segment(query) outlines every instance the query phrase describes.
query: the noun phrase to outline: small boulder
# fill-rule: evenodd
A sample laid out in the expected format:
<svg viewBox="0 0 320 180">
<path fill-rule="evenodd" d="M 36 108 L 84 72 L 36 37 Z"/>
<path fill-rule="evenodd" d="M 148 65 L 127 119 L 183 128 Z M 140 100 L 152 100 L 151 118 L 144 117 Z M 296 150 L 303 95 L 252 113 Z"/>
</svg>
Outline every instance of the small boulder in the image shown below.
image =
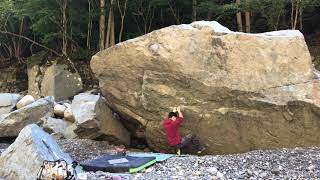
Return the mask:
<svg viewBox="0 0 320 180">
<path fill-rule="evenodd" d="M 77 126 L 74 122 L 72 125 L 68 126 L 63 134 L 64 137 L 68 139 L 74 139 L 78 137 L 77 134 L 76 135 L 74 131 L 77 127 Z"/>
<path fill-rule="evenodd" d="M 64 113 L 67 108 L 66 106 L 60 104 L 56 104 L 54 107 L 54 113 L 55 115 L 63 118 L 64 117 Z"/>
<path fill-rule="evenodd" d="M 30 95 L 28 95 L 24 96 L 21 100 L 20 99 L 16 105 L 17 109 L 21 109 L 21 108 L 26 106 L 34 102 L 35 102 L 35 101 L 34 97 Z"/>
<path fill-rule="evenodd" d="M 37 174 L 44 160 L 48 160 L 50 161 L 57 160 L 60 158 L 66 160 L 68 164 L 73 162 L 72 158 L 67 154 L 62 151 L 62 150 L 52 137 L 36 125 L 32 124 L 25 127 L 22 130 L 14 143 L 10 146 L 1 154 L 0 159 L 0 177 L 4 179 L 15 179 L 32 180 L 37 179 Z M 77 169 L 77 173 L 81 171 Z M 44 140 L 48 146 L 45 145 Z M 51 149 L 50 151 L 47 146 Z"/>
<path fill-rule="evenodd" d="M 49 117 L 47 118 L 42 118 L 43 122 L 43 124 L 42 126 L 45 131 L 50 134 L 55 133 L 59 133 L 63 134 L 66 131 L 67 127 L 71 125 L 71 123 L 67 121 L 63 121 L 65 120 Z"/>
<path fill-rule="evenodd" d="M 26 126 L 30 124 L 36 123 L 40 123 L 42 117 L 49 117 L 53 116 L 53 100 L 49 97 L 45 97 L 47 98 L 40 99 L 37 101 L 22 108 L 7 114 L 0 116 L 0 137 L 13 137 L 17 136 L 22 129 Z"/>
<path fill-rule="evenodd" d="M 104 139 L 112 142 L 117 143 L 128 145 L 130 144 L 130 135 L 126 128 L 124 128 L 122 124 L 118 120 L 114 118 L 111 111 L 106 104 L 106 100 L 102 96 L 85 93 L 80 94 L 75 96 L 72 103 L 72 111 L 74 115 L 76 121 L 77 127 L 74 131 L 80 138 L 95 139 Z"/>
<path fill-rule="evenodd" d="M 67 121 L 71 122 L 75 122 L 75 119 L 71 108 L 66 108 L 66 110 L 64 112 L 64 119 Z"/>
<path fill-rule="evenodd" d="M 13 110 L 18 101 L 22 98 L 22 96 L 18 94 L 2 93 L 0 93 L 0 115 L 4 114 L 9 113 Z"/>
<path fill-rule="evenodd" d="M 41 53 L 33 56 L 28 59 L 28 93 L 35 97 L 48 96 L 54 96 L 57 101 L 65 100 L 72 97 L 82 90 L 83 86 L 81 78 L 77 70 L 74 65 L 70 59 L 64 57 L 50 58 L 45 54 Z"/>
</svg>

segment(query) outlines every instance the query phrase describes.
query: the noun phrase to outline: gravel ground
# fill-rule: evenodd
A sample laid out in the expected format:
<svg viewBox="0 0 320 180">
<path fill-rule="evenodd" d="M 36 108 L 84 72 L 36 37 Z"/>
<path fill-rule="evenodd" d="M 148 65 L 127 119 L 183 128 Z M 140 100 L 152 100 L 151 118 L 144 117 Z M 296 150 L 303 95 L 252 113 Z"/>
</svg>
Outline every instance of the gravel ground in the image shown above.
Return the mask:
<svg viewBox="0 0 320 180">
<path fill-rule="evenodd" d="M 320 179 L 320 148 L 310 148 L 306 149 L 298 148 L 293 149 L 286 149 L 262 151 L 254 151 L 242 154 L 224 155 L 196 156 L 189 155 L 177 156 L 171 158 L 162 163 L 158 163 L 141 173 L 132 174 L 113 174 L 102 172 L 90 172 L 79 174 L 78 179 L 95 180 L 110 179 L 115 180 L 126 179 L 141 179 L 145 180 L 156 179 L 169 179 L 185 179 L 196 180 L 201 179 L 205 180 L 210 179 L 277 179 Z M 76 161 L 80 162 L 84 160 L 95 158 L 105 154 L 116 154 L 116 146 L 110 145 L 106 142 L 100 142 L 89 140 L 59 140 L 58 142 L 63 149 L 73 157 Z M 9 144 L 0 144 L 0 149 L 6 148 Z"/>
<path fill-rule="evenodd" d="M 300 149 L 287 149 L 268 151 L 253 151 L 248 153 L 232 155 L 207 156 L 199 157 L 195 156 L 181 157 L 174 157 L 161 164 L 157 164 L 149 169 L 147 169 L 145 173 L 136 174 L 130 179 L 209 179 L 285 179 L 320 179 L 320 149 Z"/>
<path fill-rule="evenodd" d="M 164 162 L 155 165 L 147 169 L 142 173 L 137 173 L 132 175 L 128 174 L 113 174 L 101 172 L 89 172 L 84 174 L 80 174 L 79 179 L 111 179 L 115 180 L 122 179 L 143 179 L 147 180 L 154 179 L 171 179 L 183 179 L 197 180 L 201 179 L 205 180 L 210 179 L 280 179 L 320 179 L 320 148 L 315 148 L 305 149 L 297 148 L 295 149 L 287 149 L 264 151 L 254 151 L 242 154 L 207 156 L 190 156 L 192 155 L 176 156 L 171 158 Z"/>
<path fill-rule="evenodd" d="M 115 149 L 117 148 L 113 145 L 109 145 L 109 143 L 105 141 L 96 141 L 85 139 L 62 139 L 64 140 L 59 140 L 57 141 L 60 146 L 64 151 L 64 152 L 69 153 L 72 158 L 76 161 L 79 162 L 90 159 L 93 159 L 102 155 L 107 154 L 112 154 L 116 153 Z"/>
</svg>

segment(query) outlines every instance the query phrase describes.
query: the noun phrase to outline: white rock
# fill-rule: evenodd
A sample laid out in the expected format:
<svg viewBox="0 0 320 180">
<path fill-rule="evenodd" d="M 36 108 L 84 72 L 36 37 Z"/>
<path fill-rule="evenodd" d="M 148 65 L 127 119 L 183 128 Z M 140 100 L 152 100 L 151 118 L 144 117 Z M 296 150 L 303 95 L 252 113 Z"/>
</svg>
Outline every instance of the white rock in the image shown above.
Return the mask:
<svg viewBox="0 0 320 180">
<path fill-rule="evenodd" d="M 18 137 L 13 144 L 8 147 L 0 156 L 0 178 L 14 180 L 32 180 L 36 179 L 39 170 L 44 160 L 48 160 L 51 161 L 56 160 L 59 158 L 66 160 L 69 164 L 73 162 L 70 156 L 64 152 L 50 135 L 44 132 L 41 128 L 34 124 L 29 125 L 22 129 Z M 51 149 L 51 153 L 48 149 L 48 145 Z M 42 142 L 46 142 L 47 146 Z M 81 172 L 78 168 L 79 172 Z"/>
<path fill-rule="evenodd" d="M 88 179 L 87 174 L 88 173 L 81 173 L 77 174 L 77 179 L 80 180 L 87 180 Z"/>
<path fill-rule="evenodd" d="M 74 116 L 77 125 L 77 129 L 73 131 L 81 138 L 88 139 L 95 139 L 100 137 L 111 142 L 116 144 L 120 144 L 129 145 L 130 143 L 130 134 L 128 130 L 123 126 L 119 119 L 114 116 L 112 111 L 107 105 L 105 98 L 99 95 L 94 95 L 86 93 L 82 93 L 75 96 L 72 102 L 72 112 Z"/>
<path fill-rule="evenodd" d="M 64 103 L 63 105 L 68 108 L 71 108 L 71 104 L 68 103 Z"/>
<path fill-rule="evenodd" d="M 310 165 L 307 169 L 310 171 L 314 170 L 316 167 L 314 165 Z"/>
<path fill-rule="evenodd" d="M 217 168 L 213 167 L 211 167 L 206 170 L 208 173 L 215 175 L 216 174 L 217 174 L 218 171 Z"/>
<path fill-rule="evenodd" d="M 146 169 L 145 172 L 148 173 L 152 172 L 153 170 L 152 166 L 151 168 Z"/>
<path fill-rule="evenodd" d="M 16 104 L 22 97 L 21 95 L 17 94 L 4 93 L 0 93 L 0 117 L 3 114 L 9 113 L 13 110 L 16 105 Z"/>
<path fill-rule="evenodd" d="M 34 96 L 28 95 L 24 96 L 21 100 L 20 99 L 16 105 L 17 109 L 19 109 L 28 105 L 36 101 L 35 100 L 33 97 Z"/>
<path fill-rule="evenodd" d="M 207 27 L 212 29 L 214 32 L 223 33 L 231 33 L 232 31 L 227 28 L 223 26 L 219 23 L 215 21 L 196 21 L 191 24 L 192 27 L 199 28 Z"/>
<path fill-rule="evenodd" d="M 29 124 L 33 124 L 33 123 L 37 124 L 41 122 L 41 118 L 46 117 L 52 117 L 53 115 L 53 103 L 49 97 L 45 97 L 47 98 L 40 99 L 33 103 L 20 109 L 14 111 L 9 113 L 2 116 L 0 116 L 0 137 L 12 137 L 17 136 L 22 129 Z"/>
<path fill-rule="evenodd" d="M 180 176 L 184 176 L 184 171 L 179 171 L 177 174 Z"/>
<path fill-rule="evenodd" d="M 218 171 L 217 173 L 217 177 L 220 178 L 224 178 L 224 174 Z"/>
<path fill-rule="evenodd" d="M 72 125 L 68 126 L 63 134 L 64 137 L 68 139 L 74 139 L 78 137 L 74 132 L 74 131 L 77 127 L 77 126 L 74 122 Z"/>
<path fill-rule="evenodd" d="M 198 176 L 202 173 L 200 171 L 196 171 L 192 173 L 192 175 L 197 176 Z"/>
<path fill-rule="evenodd" d="M 211 176 L 211 179 L 213 180 L 217 180 L 220 179 L 216 176 Z"/>
<path fill-rule="evenodd" d="M 57 133 L 64 134 L 68 126 L 72 125 L 71 124 L 70 122 L 64 121 L 65 120 L 49 117 L 47 118 L 42 118 L 43 122 L 43 127 L 46 131 L 47 132 L 51 134 L 52 133 Z"/>
<path fill-rule="evenodd" d="M 57 103 L 54 107 L 54 114 L 58 116 L 63 118 L 64 116 L 64 111 L 68 108 L 66 106 L 58 104 Z"/>
</svg>

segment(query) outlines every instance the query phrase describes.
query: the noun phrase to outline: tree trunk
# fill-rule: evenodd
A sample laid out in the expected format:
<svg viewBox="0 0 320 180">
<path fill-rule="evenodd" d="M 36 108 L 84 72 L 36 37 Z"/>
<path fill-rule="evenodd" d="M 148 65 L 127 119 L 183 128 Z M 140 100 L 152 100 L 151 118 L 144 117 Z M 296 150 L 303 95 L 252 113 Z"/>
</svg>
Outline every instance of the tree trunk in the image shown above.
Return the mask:
<svg viewBox="0 0 320 180">
<path fill-rule="evenodd" d="M 124 21 L 126 13 L 127 8 L 127 4 L 128 0 L 125 0 L 124 5 L 123 11 L 121 8 L 120 1 L 121 0 L 117 0 L 118 2 L 118 7 L 121 17 L 121 25 L 119 35 L 119 42 L 123 41 L 122 40 L 122 36 L 124 27 Z"/>
<path fill-rule="evenodd" d="M 299 3 L 301 3 L 300 6 L 299 12 L 300 26 L 300 30 L 302 30 L 303 26 L 302 12 L 302 2 Z"/>
<path fill-rule="evenodd" d="M 99 42 L 99 49 L 101 50 L 105 49 L 105 0 L 100 0 L 100 20 L 99 27 L 100 25 L 99 29 L 100 31 Z"/>
<path fill-rule="evenodd" d="M 251 29 L 251 23 L 250 16 L 250 12 L 246 11 L 245 14 L 246 19 L 245 17 L 246 21 L 246 33 L 250 33 Z"/>
<path fill-rule="evenodd" d="M 293 29 L 296 29 L 297 25 L 298 18 L 299 8 L 300 3 L 297 1 L 295 12 L 294 24 Z"/>
<path fill-rule="evenodd" d="M 88 49 L 90 50 L 91 49 L 91 45 L 90 41 L 91 42 L 92 26 L 92 22 L 91 7 L 91 0 L 88 0 L 88 13 L 89 15 L 88 20 L 87 35 L 87 40 L 86 44 Z"/>
<path fill-rule="evenodd" d="M 239 32 L 243 32 L 242 19 L 241 12 L 238 12 L 236 15 L 238 30 Z M 236 0 L 236 4 L 240 5 L 241 1 L 240 3 L 240 0 Z"/>
<path fill-rule="evenodd" d="M 66 16 L 67 11 L 66 13 L 67 7 L 67 0 L 63 0 L 62 10 L 63 16 L 63 49 L 62 51 L 64 55 L 67 55 L 68 44 L 67 39 L 67 14 Z"/>
<path fill-rule="evenodd" d="M 110 4 L 109 11 L 107 27 L 107 33 L 105 45 L 106 48 L 113 46 L 115 44 L 115 40 L 114 25 L 114 17 L 113 6 L 114 0 L 110 0 Z"/>
<path fill-rule="evenodd" d="M 291 29 L 294 29 L 294 10 L 295 4 L 295 0 L 292 0 L 291 14 Z"/>
<path fill-rule="evenodd" d="M 115 25 L 114 18 L 113 5 L 111 5 L 111 13 L 112 11 L 111 16 L 111 27 L 110 40 L 110 44 L 109 48 L 110 47 L 115 45 Z"/>
<path fill-rule="evenodd" d="M 175 19 L 177 24 L 181 24 L 179 12 L 178 8 L 176 11 L 175 7 L 174 0 L 173 1 L 169 0 L 168 2 L 169 8 Z"/>
<path fill-rule="evenodd" d="M 196 21 L 197 19 L 197 0 L 192 0 L 192 21 Z"/>
<path fill-rule="evenodd" d="M 110 40 L 111 28 L 111 20 L 112 16 L 111 18 L 112 14 L 110 13 L 112 13 L 109 7 L 108 19 L 107 26 L 107 31 L 105 41 L 105 47 L 108 48 L 110 44 Z"/>
</svg>

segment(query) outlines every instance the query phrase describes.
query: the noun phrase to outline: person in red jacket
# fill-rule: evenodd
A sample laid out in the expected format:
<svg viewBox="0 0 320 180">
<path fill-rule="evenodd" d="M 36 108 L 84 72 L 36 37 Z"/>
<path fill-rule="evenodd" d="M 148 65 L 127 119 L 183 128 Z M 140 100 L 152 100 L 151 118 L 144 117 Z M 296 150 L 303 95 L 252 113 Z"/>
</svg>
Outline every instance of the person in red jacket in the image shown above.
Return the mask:
<svg viewBox="0 0 320 180">
<path fill-rule="evenodd" d="M 189 134 L 186 136 L 181 138 L 181 135 L 179 131 L 179 127 L 184 120 L 184 117 L 179 107 L 173 109 L 173 111 L 168 114 L 168 118 L 164 119 L 163 123 L 163 127 L 165 131 L 169 145 L 174 148 L 177 149 L 177 152 L 180 156 L 181 150 L 181 149 L 191 144 L 199 151 L 196 153 L 200 154 L 205 150 L 205 146 L 201 145 L 199 139 L 193 134 Z"/>
</svg>

